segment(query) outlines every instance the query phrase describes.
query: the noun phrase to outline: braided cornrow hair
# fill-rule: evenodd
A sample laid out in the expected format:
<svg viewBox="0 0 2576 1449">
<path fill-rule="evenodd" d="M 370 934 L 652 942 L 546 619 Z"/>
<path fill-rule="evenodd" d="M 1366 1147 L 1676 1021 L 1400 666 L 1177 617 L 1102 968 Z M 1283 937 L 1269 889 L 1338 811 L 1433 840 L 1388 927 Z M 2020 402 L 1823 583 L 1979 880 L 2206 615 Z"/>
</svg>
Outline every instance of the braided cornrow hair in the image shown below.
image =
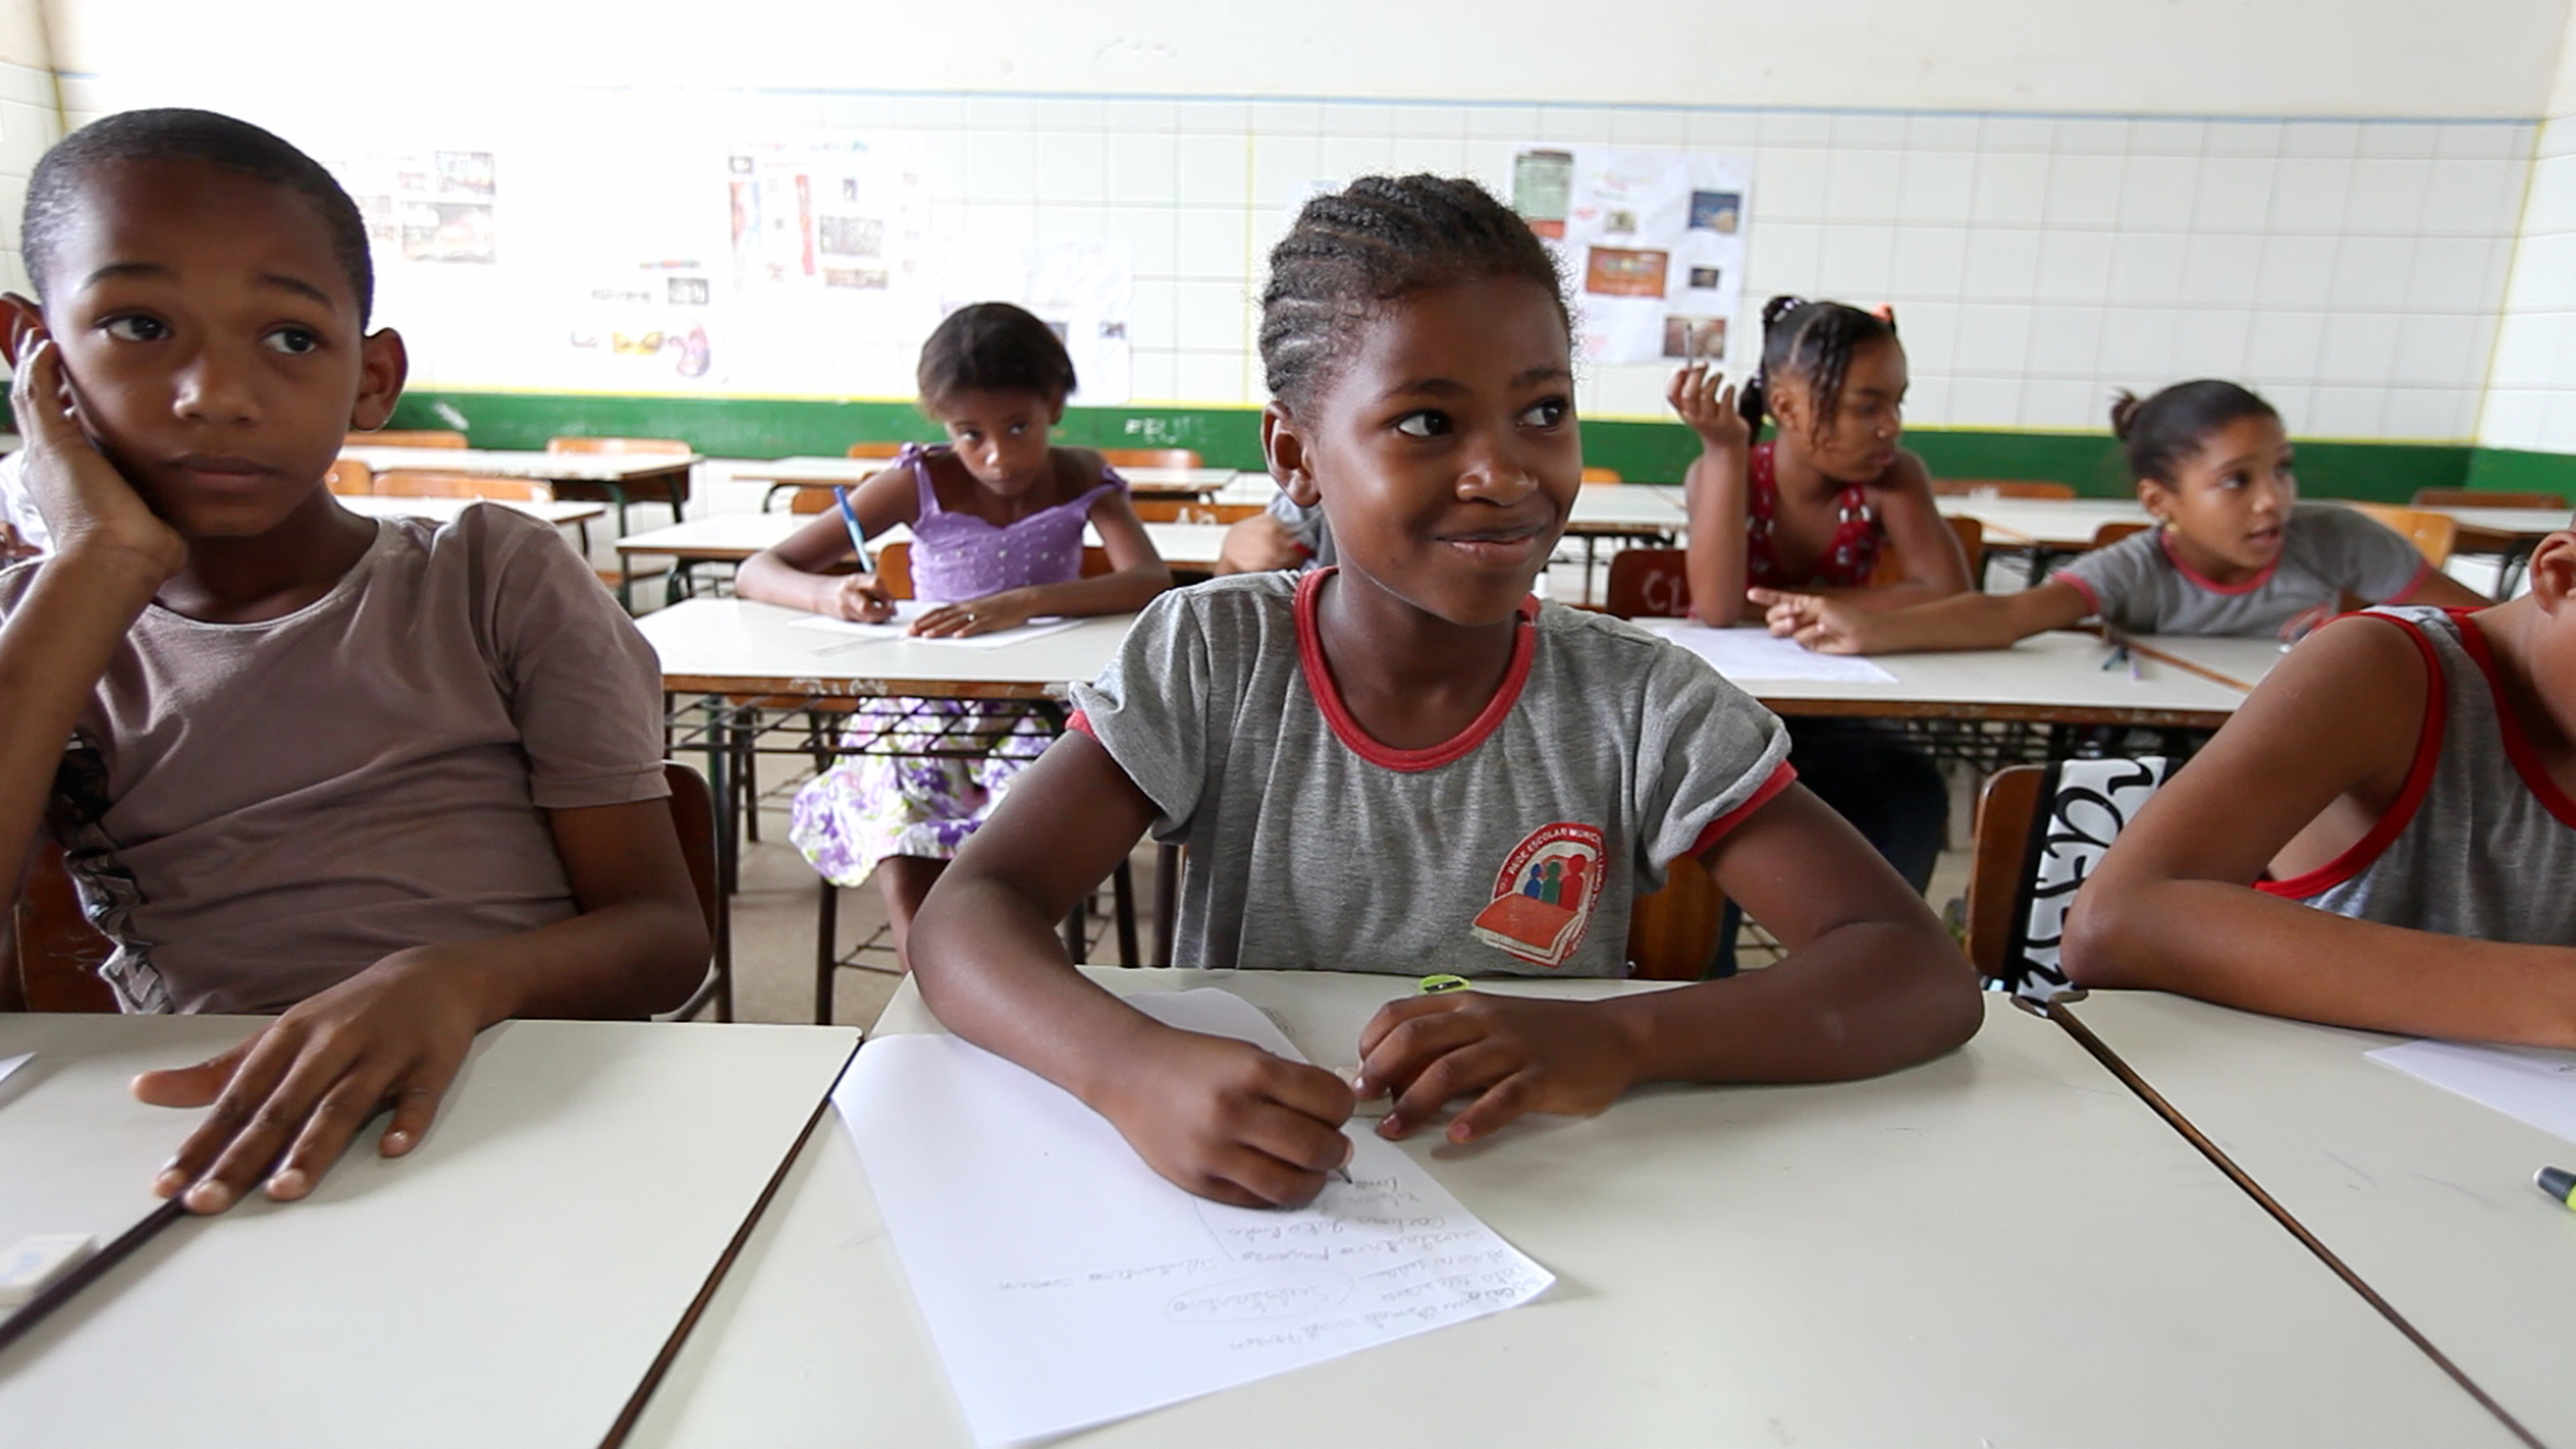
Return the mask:
<svg viewBox="0 0 2576 1449">
<path fill-rule="evenodd" d="M 1852 356 L 1863 346 L 1898 337 L 1893 318 L 1840 303 L 1779 294 L 1763 307 L 1764 346 L 1760 371 L 1739 393 L 1739 410 L 1757 435 L 1766 416 L 1768 384 L 1774 379 L 1792 375 L 1806 380 L 1814 398 L 1819 431 L 1829 436 L 1838 413 L 1843 385 Z"/>
<path fill-rule="evenodd" d="M 1263 294 L 1259 346 L 1269 392 L 1293 410 L 1304 406 L 1330 379 L 1352 334 L 1384 305 L 1430 288 L 1471 281 L 1520 277 L 1544 288 L 1571 332 L 1560 276 L 1552 256 L 1521 218 L 1473 181 L 1418 174 L 1404 177 L 1362 176 L 1341 191 L 1310 199 L 1270 255 L 1270 277 Z"/>
</svg>

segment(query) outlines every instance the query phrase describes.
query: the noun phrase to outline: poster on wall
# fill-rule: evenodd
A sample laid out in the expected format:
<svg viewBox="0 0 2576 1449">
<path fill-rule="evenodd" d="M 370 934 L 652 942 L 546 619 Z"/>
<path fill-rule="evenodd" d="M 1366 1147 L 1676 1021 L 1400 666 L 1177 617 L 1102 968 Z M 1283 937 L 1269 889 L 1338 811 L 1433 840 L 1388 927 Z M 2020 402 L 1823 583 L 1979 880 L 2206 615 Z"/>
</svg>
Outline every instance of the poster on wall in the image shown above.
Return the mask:
<svg viewBox="0 0 2576 1449">
<path fill-rule="evenodd" d="M 1133 249 L 1123 240 L 1057 240 L 1018 245 L 951 241 L 944 246 L 939 292 L 941 316 L 975 302 L 1006 301 L 1024 307 L 1047 324 L 1065 344 L 1080 383 L 1074 400 L 1085 406 L 1124 404 L 1132 395 L 1132 348 L 1129 334 L 1134 292 Z"/>
<path fill-rule="evenodd" d="M 1730 326 L 1739 309 L 1752 165 L 1744 158 L 1670 150 L 1646 150 L 1532 142 L 1517 148 L 1512 169 L 1512 205 L 1556 253 L 1573 289 L 1577 357 L 1595 365 L 1666 364 L 1697 360 L 1732 366 Z"/>
<path fill-rule="evenodd" d="M 431 150 L 357 157 L 331 168 L 356 202 L 367 227 L 373 253 L 380 262 L 468 263 L 490 264 L 498 260 L 496 209 L 499 180 L 493 152 L 485 150 Z"/>
<path fill-rule="evenodd" d="M 795 393 L 845 394 L 908 390 L 909 365 L 898 365 L 893 340 L 914 348 L 939 316 L 927 186 L 921 165 L 902 145 L 837 132 L 783 140 L 739 141 L 726 148 L 721 192 L 730 272 L 719 289 L 731 292 L 736 358 L 726 366 L 735 384 Z"/>
<path fill-rule="evenodd" d="M 579 358 L 581 381 L 590 386 L 651 391 L 715 378 L 717 318 L 717 279 L 706 265 L 696 261 L 664 260 L 639 264 L 630 270 L 606 270 L 577 283 L 565 343 Z"/>
</svg>

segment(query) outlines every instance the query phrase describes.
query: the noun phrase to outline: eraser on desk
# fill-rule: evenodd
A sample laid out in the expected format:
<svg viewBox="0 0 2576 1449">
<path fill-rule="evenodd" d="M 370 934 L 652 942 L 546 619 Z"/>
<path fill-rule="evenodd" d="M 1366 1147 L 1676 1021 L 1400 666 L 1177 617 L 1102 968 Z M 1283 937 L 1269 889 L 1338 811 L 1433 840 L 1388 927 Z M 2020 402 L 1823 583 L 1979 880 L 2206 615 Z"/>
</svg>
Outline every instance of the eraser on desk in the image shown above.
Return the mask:
<svg viewBox="0 0 2576 1449">
<path fill-rule="evenodd" d="M 65 1233 L 32 1236 L 19 1240 L 0 1254 L 0 1308 L 13 1308 L 25 1304 L 90 1255 L 95 1245 L 95 1238 L 89 1234 Z"/>
</svg>

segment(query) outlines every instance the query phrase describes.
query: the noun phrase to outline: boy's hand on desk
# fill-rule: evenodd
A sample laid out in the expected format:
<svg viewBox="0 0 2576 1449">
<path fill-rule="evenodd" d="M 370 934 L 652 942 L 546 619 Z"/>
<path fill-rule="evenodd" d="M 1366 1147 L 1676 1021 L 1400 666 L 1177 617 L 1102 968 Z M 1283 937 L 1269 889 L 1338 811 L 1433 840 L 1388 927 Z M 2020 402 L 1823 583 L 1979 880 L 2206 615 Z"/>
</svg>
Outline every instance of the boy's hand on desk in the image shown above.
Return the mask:
<svg viewBox="0 0 2576 1449">
<path fill-rule="evenodd" d="M 1014 591 L 991 595 L 975 601 L 945 604 L 924 612 L 914 623 L 910 632 L 920 637 L 966 637 L 1017 627 L 1031 616 L 1027 605 Z"/>
<path fill-rule="evenodd" d="M 882 589 L 874 573 L 861 573 L 841 578 L 834 587 L 823 612 L 847 621 L 866 623 L 882 623 L 892 620 L 896 612 L 894 602 Z"/>
<path fill-rule="evenodd" d="M 1383 1137 L 1403 1137 L 1460 1096 L 1477 1098 L 1450 1122 L 1447 1137 L 1460 1144 L 1486 1135 L 1526 1112 L 1592 1116 L 1606 1109 L 1635 1082 L 1636 1047 L 1614 1021 L 1590 1003 L 1538 1000 L 1474 991 L 1399 999 L 1381 1008 L 1360 1034 L 1362 1061 L 1358 1091 L 1363 1098 L 1389 1094 L 1394 1103 L 1377 1128 Z"/>
<path fill-rule="evenodd" d="M 285 1202 L 306 1195 L 379 1109 L 390 1104 L 393 1116 L 378 1146 L 386 1157 L 407 1154 L 423 1136 L 484 1020 L 471 975 L 427 948 L 395 954 L 368 970 L 295 1006 L 251 1040 L 196 1066 L 143 1073 L 132 1084 L 137 1097 L 151 1104 L 181 1108 L 214 1105 L 153 1184 L 165 1198 L 185 1191 L 188 1209 L 201 1213 L 223 1212 L 265 1177 L 268 1197 Z"/>
<path fill-rule="evenodd" d="M 1130 1063 L 1104 1113 L 1155 1171 L 1196 1195 L 1244 1207 L 1299 1206 L 1318 1194 L 1328 1173 L 1346 1163 L 1352 1146 L 1341 1130 L 1355 1106 L 1350 1086 L 1327 1070 L 1281 1058 L 1243 1041 L 1175 1030 L 1158 1038 L 1154 1049 Z"/>
<path fill-rule="evenodd" d="M 1812 651 L 1833 654 L 1866 654 L 1868 615 L 1843 603 L 1819 596 L 1757 587 L 1746 590 L 1748 599 L 1766 610 L 1765 621 L 1772 636 L 1791 638 Z"/>
<path fill-rule="evenodd" d="M 39 336 L 27 345 L 11 385 L 11 404 L 17 427 L 25 440 L 24 482 L 54 537 L 57 552 L 68 555 L 83 547 L 102 547 L 144 560 L 165 581 L 186 564 L 187 548 L 181 537 L 149 508 L 128 481 L 94 445 L 65 402 L 70 393 L 57 348 L 49 337 Z"/>
</svg>

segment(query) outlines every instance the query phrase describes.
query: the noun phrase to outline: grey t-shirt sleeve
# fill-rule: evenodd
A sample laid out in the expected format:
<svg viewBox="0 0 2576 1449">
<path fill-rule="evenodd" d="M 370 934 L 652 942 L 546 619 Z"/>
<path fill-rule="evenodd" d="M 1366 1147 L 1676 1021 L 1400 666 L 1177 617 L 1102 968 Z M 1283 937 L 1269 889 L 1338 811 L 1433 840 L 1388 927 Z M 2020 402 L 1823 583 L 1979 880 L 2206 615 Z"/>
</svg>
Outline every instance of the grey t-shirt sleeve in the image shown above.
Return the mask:
<svg viewBox="0 0 2576 1449">
<path fill-rule="evenodd" d="M 2301 505 L 2296 514 L 2300 545 L 2307 554 L 2310 567 L 2344 591 L 2376 604 L 2402 600 L 2418 587 L 2431 568 L 2428 559 L 2410 541 L 2358 510 L 2329 504 Z"/>
<path fill-rule="evenodd" d="M 2172 571 L 2162 554 L 2162 541 L 2157 529 L 2150 528 L 2109 546 L 2088 551 L 2051 575 L 2053 580 L 2070 583 L 2088 599 L 2094 613 L 2113 626 L 2137 632 L 2153 632 Z"/>
<path fill-rule="evenodd" d="M 496 533 L 488 583 L 479 602 L 506 703 L 529 761 L 532 802 L 543 809 L 570 809 L 629 803 L 668 796 L 663 770 L 662 700 L 658 659 L 627 615 L 555 528 L 488 503 L 466 510 L 458 525 L 486 527 Z"/>
<path fill-rule="evenodd" d="M 1296 544 L 1307 551 L 1314 566 L 1328 566 L 1334 562 L 1334 553 L 1323 507 L 1299 505 L 1283 490 L 1274 494 L 1266 506 L 1267 514 L 1282 526 Z"/>
<path fill-rule="evenodd" d="M 1243 692 L 1239 679 L 1219 683 L 1206 620 L 1187 590 L 1158 595 L 1139 615 L 1114 659 L 1093 683 L 1076 685 L 1072 697 L 1085 731 L 1101 745 L 1157 809 L 1156 838 L 1172 842 L 1185 835 L 1205 793 L 1208 765 L 1206 741 L 1229 724 Z M 1232 641 L 1241 647 L 1226 651 L 1228 658 L 1245 658 L 1258 642 Z"/>
<path fill-rule="evenodd" d="M 1642 893 L 1661 888 L 1666 865 L 1703 850 L 1795 777 L 1785 768 L 1791 743 L 1782 720 L 1691 652 L 1665 643 L 1658 650 L 1645 682 L 1634 816 L 1638 823 L 1636 868 Z"/>
</svg>

